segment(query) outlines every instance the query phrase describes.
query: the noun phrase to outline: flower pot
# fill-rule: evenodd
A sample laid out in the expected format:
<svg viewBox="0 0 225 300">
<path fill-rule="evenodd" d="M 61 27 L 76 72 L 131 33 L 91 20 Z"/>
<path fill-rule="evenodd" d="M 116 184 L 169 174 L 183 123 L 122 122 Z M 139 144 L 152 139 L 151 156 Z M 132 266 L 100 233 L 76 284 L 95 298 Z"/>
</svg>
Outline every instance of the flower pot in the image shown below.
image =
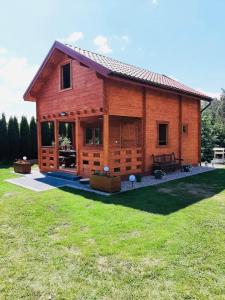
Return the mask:
<svg viewBox="0 0 225 300">
<path fill-rule="evenodd" d="M 14 166 L 14 172 L 16 173 L 27 174 L 31 173 L 31 165 L 30 163 L 26 161 L 27 162 L 23 161 L 17 161 L 19 162 L 15 162 L 13 166 Z"/>
<path fill-rule="evenodd" d="M 191 165 L 183 165 L 183 171 L 186 172 L 190 172 L 191 167 L 189 166 Z"/>
<path fill-rule="evenodd" d="M 163 178 L 165 174 L 162 170 L 155 170 L 154 173 L 155 179 L 163 179 Z"/>
<path fill-rule="evenodd" d="M 155 174 L 154 177 L 155 175 L 155 179 L 162 179 L 163 177 L 163 175 L 161 174 Z"/>
<path fill-rule="evenodd" d="M 135 175 L 136 177 L 136 182 L 141 182 L 142 180 L 142 175 L 140 174 Z"/>
<path fill-rule="evenodd" d="M 102 191 L 111 193 L 118 192 L 120 191 L 121 185 L 121 179 L 119 176 L 113 177 L 97 175 L 91 175 L 90 180 L 90 184 L 91 188 Z"/>
</svg>

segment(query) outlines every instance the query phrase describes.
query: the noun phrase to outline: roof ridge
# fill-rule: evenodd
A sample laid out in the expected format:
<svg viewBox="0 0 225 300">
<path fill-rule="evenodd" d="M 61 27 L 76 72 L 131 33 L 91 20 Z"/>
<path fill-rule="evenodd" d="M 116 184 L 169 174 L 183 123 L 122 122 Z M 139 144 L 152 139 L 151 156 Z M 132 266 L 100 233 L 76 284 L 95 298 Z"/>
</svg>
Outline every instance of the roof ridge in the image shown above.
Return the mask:
<svg viewBox="0 0 225 300">
<path fill-rule="evenodd" d="M 78 49 L 82 51 L 85 51 L 92 54 L 100 56 L 104 58 L 113 60 L 117 62 L 118 63 L 125 65 L 130 66 L 134 68 L 138 68 L 143 71 L 150 72 L 156 74 L 162 75 L 163 77 L 163 74 L 158 73 L 142 67 L 134 65 L 130 63 L 124 62 L 122 61 L 109 56 L 103 55 L 103 54 L 92 51 L 78 47 L 79 46 L 74 46 L 70 44 L 67 44 L 67 43 L 63 45 L 68 46 L 71 48 L 76 51 L 76 49 Z"/>
</svg>

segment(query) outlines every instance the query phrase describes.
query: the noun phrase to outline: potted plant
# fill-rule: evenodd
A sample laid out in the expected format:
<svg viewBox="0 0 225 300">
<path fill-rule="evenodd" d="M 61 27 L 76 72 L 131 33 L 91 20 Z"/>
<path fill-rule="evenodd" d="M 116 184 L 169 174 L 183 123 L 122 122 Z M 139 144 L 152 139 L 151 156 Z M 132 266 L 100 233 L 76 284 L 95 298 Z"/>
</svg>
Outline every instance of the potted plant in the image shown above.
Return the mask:
<svg viewBox="0 0 225 300">
<path fill-rule="evenodd" d="M 70 150 L 71 146 L 71 142 L 69 138 L 65 137 L 63 137 L 63 138 L 59 140 L 61 148 L 66 150 Z"/>
<path fill-rule="evenodd" d="M 138 174 L 134 175 L 136 176 L 136 182 L 141 182 L 142 180 L 142 176 L 143 178 L 142 174 Z"/>
<path fill-rule="evenodd" d="M 90 184 L 91 188 L 102 191 L 111 193 L 118 192 L 120 191 L 121 185 L 121 180 L 120 176 L 113 176 L 108 172 L 102 172 L 97 171 L 92 174 L 90 178 Z"/>
<path fill-rule="evenodd" d="M 14 172 L 16 173 L 27 174 L 31 173 L 31 163 L 27 161 L 27 158 L 25 157 L 22 158 L 24 159 L 20 159 L 15 162 L 14 163 Z"/>
<path fill-rule="evenodd" d="M 191 166 L 189 165 L 183 165 L 182 167 L 184 172 L 190 172 L 191 168 Z"/>
<path fill-rule="evenodd" d="M 165 176 L 165 172 L 161 170 L 155 170 L 154 173 L 155 179 L 161 179 Z"/>
</svg>

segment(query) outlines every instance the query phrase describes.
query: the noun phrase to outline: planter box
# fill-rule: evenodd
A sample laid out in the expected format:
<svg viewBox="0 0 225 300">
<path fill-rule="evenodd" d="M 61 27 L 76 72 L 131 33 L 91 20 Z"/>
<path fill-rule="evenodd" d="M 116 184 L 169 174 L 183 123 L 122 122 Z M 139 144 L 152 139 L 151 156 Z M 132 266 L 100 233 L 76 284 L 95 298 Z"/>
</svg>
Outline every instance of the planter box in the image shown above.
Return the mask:
<svg viewBox="0 0 225 300">
<path fill-rule="evenodd" d="M 27 174 L 31 173 L 31 164 L 28 162 L 24 163 L 16 162 L 14 164 L 14 171 L 17 173 Z"/>
<path fill-rule="evenodd" d="M 121 185 L 121 179 L 119 176 L 115 177 L 109 177 L 97 175 L 91 175 L 90 180 L 90 184 L 91 188 L 102 191 L 111 193 L 118 192 L 120 191 Z"/>
</svg>

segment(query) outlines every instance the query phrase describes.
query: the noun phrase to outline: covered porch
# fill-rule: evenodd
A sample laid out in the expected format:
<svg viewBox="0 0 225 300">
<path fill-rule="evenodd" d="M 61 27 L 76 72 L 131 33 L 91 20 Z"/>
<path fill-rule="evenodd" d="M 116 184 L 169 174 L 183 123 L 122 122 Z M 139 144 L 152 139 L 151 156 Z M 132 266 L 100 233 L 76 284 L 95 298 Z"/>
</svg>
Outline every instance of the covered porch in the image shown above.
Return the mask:
<svg viewBox="0 0 225 300">
<path fill-rule="evenodd" d="M 38 125 L 39 155 L 39 162 L 40 170 L 44 172 L 55 171 L 61 171 L 68 172 L 80 175 L 84 177 L 89 177 L 95 171 L 102 171 L 104 166 L 109 166 L 111 174 L 120 176 L 139 173 L 143 171 L 142 129 L 142 118 L 103 115 L 71 118 L 69 120 L 66 116 L 58 118 L 46 120 L 42 120 Z"/>
</svg>

